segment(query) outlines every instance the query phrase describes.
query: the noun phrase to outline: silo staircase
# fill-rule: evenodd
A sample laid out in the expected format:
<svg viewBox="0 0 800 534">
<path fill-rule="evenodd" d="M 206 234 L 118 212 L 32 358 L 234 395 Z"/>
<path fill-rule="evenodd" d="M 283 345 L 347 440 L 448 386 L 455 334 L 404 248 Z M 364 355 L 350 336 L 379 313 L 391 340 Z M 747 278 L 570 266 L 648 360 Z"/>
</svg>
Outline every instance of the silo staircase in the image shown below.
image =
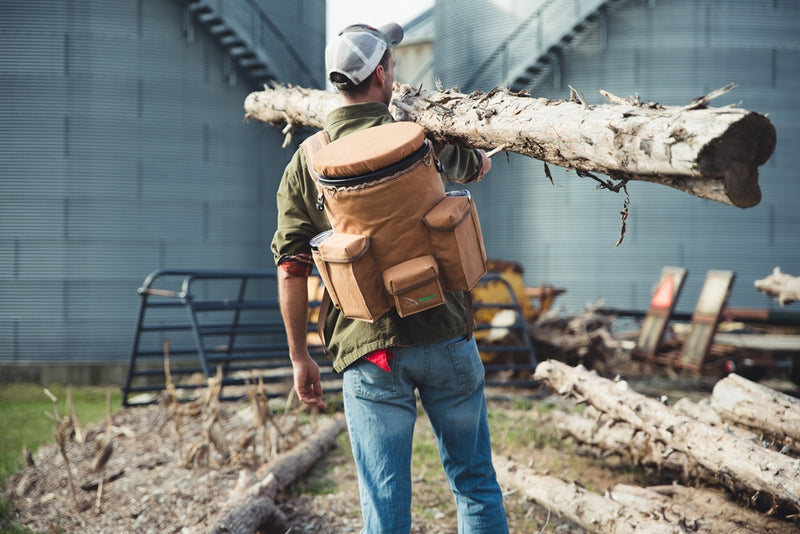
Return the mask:
<svg viewBox="0 0 800 534">
<path fill-rule="evenodd" d="M 296 82 L 310 86 L 314 86 L 314 75 L 289 40 L 270 17 L 254 0 L 185 0 L 184 25 L 184 33 L 187 39 L 193 39 L 195 24 L 203 29 L 225 53 L 224 75 L 231 87 L 237 83 L 237 73 L 241 73 L 247 81 L 259 87 L 274 82 L 286 82 L 287 78 L 280 65 L 270 53 L 268 48 L 280 49 L 290 56 L 302 73 L 302 79 Z"/>
<path fill-rule="evenodd" d="M 554 68 L 558 68 L 557 64 L 564 50 L 571 46 L 575 46 L 587 33 L 601 23 L 606 14 L 617 5 L 628 0 L 599 0 L 589 1 L 574 0 L 574 24 L 563 26 L 555 24 L 547 24 L 546 17 L 554 17 L 558 11 L 564 12 L 564 2 L 558 2 L 558 7 L 555 6 L 556 2 L 550 2 L 539 10 L 537 18 L 540 22 L 539 33 L 543 33 L 543 28 L 548 27 L 550 31 L 540 38 L 543 45 L 538 56 L 534 62 L 529 64 L 524 64 L 516 71 L 511 73 L 508 85 L 511 90 L 518 90 L 526 88 L 535 89 Z"/>
<path fill-rule="evenodd" d="M 520 22 L 479 67 L 465 85 L 469 87 L 473 86 L 478 77 L 489 66 L 511 50 L 517 55 L 521 57 L 510 71 L 506 79 L 507 89 L 514 91 L 527 90 L 531 93 L 558 65 L 559 59 L 564 50 L 578 43 L 591 30 L 601 23 L 606 13 L 627 0 L 545 0 L 530 15 Z"/>
</svg>

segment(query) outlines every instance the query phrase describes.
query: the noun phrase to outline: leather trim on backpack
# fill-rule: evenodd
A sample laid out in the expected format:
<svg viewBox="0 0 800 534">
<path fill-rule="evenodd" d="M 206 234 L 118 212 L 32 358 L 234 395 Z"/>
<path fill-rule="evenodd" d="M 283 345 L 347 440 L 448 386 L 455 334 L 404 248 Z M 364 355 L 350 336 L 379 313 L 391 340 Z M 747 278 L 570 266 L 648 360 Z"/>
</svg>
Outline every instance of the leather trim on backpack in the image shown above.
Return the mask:
<svg viewBox="0 0 800 534">
<path fill-rule="evenodd" d="M 307 168 L 314 181 L 319 185 L 317 181 L 317 174 L 313 165 L 313 155 L 324 146 L 330 143 L 330 138 L 328 134 L 325 130 L 321 130 L 303 141 L 300 146 L 303 150 L 305 155 Z M 318 315 L 317 328 L 320 341 L 326 356 L 331 356 L 327 344 L 325 337 L 325 323 L 332 303 L 330 295 L 327 288 L 324 288 Z M 321 205 L 322 193 L 319 189 L 317 205 L 318 209 L 322 209 Z"/>
</svg>

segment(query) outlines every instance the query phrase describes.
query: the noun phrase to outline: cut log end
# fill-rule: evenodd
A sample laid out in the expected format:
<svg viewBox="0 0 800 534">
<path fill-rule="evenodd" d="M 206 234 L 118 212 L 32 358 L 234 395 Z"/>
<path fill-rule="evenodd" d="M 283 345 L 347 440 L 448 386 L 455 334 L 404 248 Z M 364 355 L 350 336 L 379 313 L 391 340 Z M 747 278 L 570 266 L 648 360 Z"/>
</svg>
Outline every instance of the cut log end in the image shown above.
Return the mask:
<svg viewBox="0 0 800 534">
<path fill-rule="evenodd" d="M 749 113 L 730 127 L 726 132 L 703 149 L 698 159 L 698 166 L 701 173 L 707 176 L 720 176 L 723 180 L 725 192 L 732 205 L 743 208 L 753 207 L 761 201 L 761 191 L 758 181 L 758 166 L 766 162 L 773 152 L 776 144 L 776 132 L 774 127 L 765 116 L 755 113 Z"/>
</svg>

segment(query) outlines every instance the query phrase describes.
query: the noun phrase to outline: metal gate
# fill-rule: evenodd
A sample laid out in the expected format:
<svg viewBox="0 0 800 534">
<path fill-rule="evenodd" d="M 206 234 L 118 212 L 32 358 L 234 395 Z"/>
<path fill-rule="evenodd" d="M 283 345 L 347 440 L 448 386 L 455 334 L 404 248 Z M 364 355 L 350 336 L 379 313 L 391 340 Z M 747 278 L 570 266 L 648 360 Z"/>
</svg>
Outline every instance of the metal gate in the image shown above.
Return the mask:
<svg viewBox="0 0 800 534">
<path fill-rule="evenodd" d="M 222 386 L 240 386 L 260 380 L 268 385 L 268 394 L 275 396 L 286 394 L 292 386 L 292 369 L 288 354 L 288 346 L 278 301 L 276 271 L 158 270 L 147 276 L 138 291 L 140 300 L 128 367 L 122 393 L 122 406 L 155 402 L 155 393 L 166 389 L 168 377 L 177 390 L 194 390 L 205 387 L 210 377 L 219 376 Z M 479 344 L 480 350 L 519 355 L 504 363 L 485 363 L 489 385 L 527 385 L 537 362 L 519 305 L 510 286 L 497 275 L 489 273 L 480 282 L 498 281 L 508 287 L 509 303 L 482 303 L 478 306 L 514 310 L 516 319 L 512 324 L 501 325 L 503 329 L 517 331 L 518 344 L 499 346 Z M 340 375 L 334 372 L 317 335 L 315 321 L 308 321 L 310 354 L 320 366 L 324 391 L 341 390 Z M 244 396 L 244 391 L 228 389 L 221 398 L 230 400 Z M 476 332 L 498 327 L 478 322 Z M 319 305 L 319 301 L 309 301 L 312 309 Z M 497 376 L 505 376 L 499 383 L 491 379 Z M 518 381 L 514 375 L 528 377 Z"/>
</svg>

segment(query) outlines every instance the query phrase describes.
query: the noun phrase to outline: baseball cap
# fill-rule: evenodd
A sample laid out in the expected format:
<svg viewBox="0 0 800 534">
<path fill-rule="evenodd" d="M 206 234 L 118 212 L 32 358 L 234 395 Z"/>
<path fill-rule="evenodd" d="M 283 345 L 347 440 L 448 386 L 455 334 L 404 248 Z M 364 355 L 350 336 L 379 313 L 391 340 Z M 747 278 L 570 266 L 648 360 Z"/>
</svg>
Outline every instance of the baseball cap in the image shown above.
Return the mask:
<svg viewBox="0 0 800 534">
<path fill-rule="evenodd" d="M 350 80 L 354 85 L 358 85 L 368 77 L 378 65 L 386 49 L 400 43 L 404 34 L 402 27 L 396 23 L 390 23 L 378 28 L 363 24 L 355 24 L 342 29 L 326 48 L 326 68 L 328 79 L 332 73 L 340 73 Z"/>
</svg>

